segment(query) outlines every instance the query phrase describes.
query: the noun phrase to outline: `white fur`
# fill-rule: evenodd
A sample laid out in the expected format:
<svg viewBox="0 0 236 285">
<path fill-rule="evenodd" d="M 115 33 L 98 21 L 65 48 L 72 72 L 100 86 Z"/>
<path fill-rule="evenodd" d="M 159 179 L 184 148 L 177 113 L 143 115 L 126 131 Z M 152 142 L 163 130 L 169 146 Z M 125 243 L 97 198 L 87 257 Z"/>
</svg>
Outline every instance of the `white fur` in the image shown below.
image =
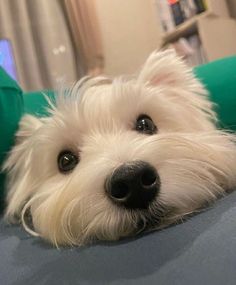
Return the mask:
<svg viewBox="0 0 236 285">
<path fill-rule="evenodd" d="M 29 233 L 37 234 L 56 245 L 74 245 L 83 244 L 95 239 L 115 240 L 125 236 L 137 233 L 140 229 L 139 225 L 141 220 L 144 228 L 148 224 L 155 228 L 167 225 L 196 210 L 215 199 L 236 186 L 236 157 L 235 136 L 215 129 L 216 117 L 204 88 L 185 65 L 172 51 L 152 53 L 138 75 L 131 78 L 119 78 L 112 80 L 101 77 L 92 79 L 84 78 L 63 94 L 59 96 L 55 105 L 51 104 L 51 117 L 41 119 L 27 115 L 22 118 L 16 138 L 16 144 L 12 150 L 4 166 L 9 178 L 7 200 L 8 204 L 5 216 L 9 221 L 21 222 Z M 104 189 L 104 180 L 121 164 L 137 160 L 143 160 L 154 166 L 160 175 L 161 183 L 160 194 L 147 210 L 126 210 L 113 204 L 106 195 Z M 57 156 L 60 151 L 69 148 L 80 154 L 80 162 L 71 174 L 65 175 L 59 172 L 57 166 Z M 135 121 L 140 114 L 148 114 L 154 121 L 158 128 L 157 134 L 149 136 L 138 133 L 134 130 Z M 27 219 L 29 213 L 32 218 L 33 230 Z"/>
</svg>

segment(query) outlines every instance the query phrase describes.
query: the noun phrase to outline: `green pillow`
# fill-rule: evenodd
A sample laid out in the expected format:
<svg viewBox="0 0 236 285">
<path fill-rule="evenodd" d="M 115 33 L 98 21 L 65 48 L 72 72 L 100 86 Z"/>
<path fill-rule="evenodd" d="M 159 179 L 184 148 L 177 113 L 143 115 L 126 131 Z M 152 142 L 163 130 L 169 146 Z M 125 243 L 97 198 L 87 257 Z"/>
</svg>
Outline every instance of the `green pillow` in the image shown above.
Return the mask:
<svg viewBox="0 0 236 285">
<path fill-rule="evenodd" d="M 54 99 L 54 92 L 53 92 L 49 90 L 43 90 L 45 91 L 36 92 L 32 92 L 23 94 L 24 104 L 24 113 L 31 114 L 35 116 L 40 117 L 48 116 L 47 108 L 49 107 L 48 102 L 45 98 L 45 96 L 49 98 L 53 101 Z"/>
<path fill-rule="evenodd" d="M 8 76 L 4 71 L 4 70 L 0 68 L 0 168 L 5 157 L 7 153 L 12 145 L 14 141 L 14 133 L 16 132 L 20 118 L 23 112 L 23 97 L 22 92 L 20 88 L 15 81 Z M 3 207 L 3 192 L 4 176 L 0 171 L 0 209 L 4 208 Z"/>
<path fill-rule="evenodd" d="M 231 130 L 236 131 L 236 56 L 225 58 L 203 65 L 199 66 L 195 68 L 195 73 L 197 77 L 201 80 L 210 93 L 211 100 L 217 104 L 216 109 L 219 119 L 219 127 Z"/>
</svg>

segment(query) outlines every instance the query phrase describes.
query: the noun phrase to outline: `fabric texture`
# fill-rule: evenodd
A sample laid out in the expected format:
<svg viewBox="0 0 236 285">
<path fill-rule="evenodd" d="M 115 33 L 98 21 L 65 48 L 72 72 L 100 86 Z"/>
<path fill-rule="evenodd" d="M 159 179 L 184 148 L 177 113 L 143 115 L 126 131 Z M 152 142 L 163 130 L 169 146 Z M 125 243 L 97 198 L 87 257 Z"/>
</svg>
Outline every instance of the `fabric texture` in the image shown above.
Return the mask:
<svg viewBox="0 0 236 285">
<path fill-rule="evenodd" d="M 213 102 L 217 104 L 215 108 L 219 118 L 219 127 L 228 129 L 236 131 L 236 56 L 230 57 L 221 59 L 195 68 L 195 72 L 196 76 L 200 79 L 210 93 L 210 97 Z"/>
<path fill-rule="evenodd" d="M 20 88 L 13 79 L 12 79 L 5 73 L 3 69 L 0 68 L 0 170 L 7 153 L 14 142 L 14 134 L 17 129 L 19 120 L 23 112 L 23 99 L 22 92 Z M 5 177 L 0 171 L 0 209 L 4 208 L 3 207 L 4 194 L 3 188 Z"/>
<path fill-rule="evenodd" d="M 236 261 L 236 191 L 224 199 L 217 201 L 214 207 L 193 217 L 184 223 L 170 227 L 164 230 L 113 243 L 101 243 L 82 248 L 62 249 L 58 250 L 43 242 L 26 234 L 20 227 L 7 226 L 2 220 L 0 223 L 0 253 L 1 257 L 0 268 L 0 283 L 6 285 L 24 285 L 28 284 L 41 285 L 106 285 L 201 285 L 235 285 L 236 275 L 235 265 Z"/>
</svg>

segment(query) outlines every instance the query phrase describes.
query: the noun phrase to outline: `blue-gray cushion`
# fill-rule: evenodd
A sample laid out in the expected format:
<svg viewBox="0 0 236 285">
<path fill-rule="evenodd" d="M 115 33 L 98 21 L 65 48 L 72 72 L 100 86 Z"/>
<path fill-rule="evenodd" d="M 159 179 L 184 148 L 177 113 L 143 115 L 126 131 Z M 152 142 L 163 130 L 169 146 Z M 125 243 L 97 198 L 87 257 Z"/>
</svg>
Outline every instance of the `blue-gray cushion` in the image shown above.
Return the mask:
<svg viewBox="0 0 236 285">
<path fill-rule="evenodd" d="M 193 217 L 184 223 L 170 227 L 164 230 L 141 236 L 137 238 L 116 243 L 94 245 L 89 247 L 70 249 L 57 250 L 37 239 L 30 237 L 18 227 L 7 226 L 0 221 L 0 252 L 1 256 L 0 269 L 0 283 L 5 285 L 12 284 L 18 285 L 35 284 L 74 284 L 87 284 L 112 284 L 159 285 L 163 284 L 168 285 L 196 285 L 202 284 L 213 285 L 235 285 L 236 273 L 236 192 L 217 202 L 215 206 Z"/>
</svg>

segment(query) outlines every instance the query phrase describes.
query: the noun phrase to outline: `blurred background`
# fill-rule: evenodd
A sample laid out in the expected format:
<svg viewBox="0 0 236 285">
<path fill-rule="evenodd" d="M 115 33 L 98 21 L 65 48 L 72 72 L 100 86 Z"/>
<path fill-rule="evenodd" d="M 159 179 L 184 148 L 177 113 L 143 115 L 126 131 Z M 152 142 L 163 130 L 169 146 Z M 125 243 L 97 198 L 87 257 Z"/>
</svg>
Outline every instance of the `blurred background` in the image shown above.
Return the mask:
<svg viewBox="0 0 236 285">
<path fill-rule="evenodd" d="M 174 48 L 176 52 L 184 57 L 188 65 L 194 66 L 227 56 L 236 54 L 236 0 L 119 0 L 0 0 L 0 64 L 20 85 L 26 91 L 56 88 L 60 83 L 69 84 L 87 74 L 96 75 L 103 73 L 113 76 L 120 74 L 134 72 L 140 67 L 150 52 L 156 49 Z"/>
</svg>

